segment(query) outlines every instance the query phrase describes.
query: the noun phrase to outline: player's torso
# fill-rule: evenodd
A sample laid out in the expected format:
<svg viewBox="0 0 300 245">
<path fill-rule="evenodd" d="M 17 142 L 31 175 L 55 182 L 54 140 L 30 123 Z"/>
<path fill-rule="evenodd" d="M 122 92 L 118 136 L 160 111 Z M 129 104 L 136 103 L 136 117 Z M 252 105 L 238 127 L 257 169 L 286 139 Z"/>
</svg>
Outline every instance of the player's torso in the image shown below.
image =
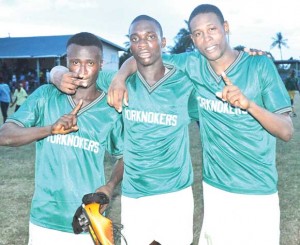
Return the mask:
<svg viewBox="0 0 300 245">
<path fill-rule="evenodd" d="M 192 83 L 181 73 L 172 68 L 166 76 L 151 87 L 145 81 L 140 74 L 136 74 L 130 77 L 127 83 L 129 98 L 129 106 L 123 109 L 123 116 L 125 132 L 124 135 L 124 157 L 125 167 L 123 183 L 123 194 L 134 197 L 171 192 L 190 185 L 192 180 L 192 174 L 190 157 L 189 152 L 188 125 L 190 121 L 188 113 L 188 100 L 192 90 Z"/>
</svg>

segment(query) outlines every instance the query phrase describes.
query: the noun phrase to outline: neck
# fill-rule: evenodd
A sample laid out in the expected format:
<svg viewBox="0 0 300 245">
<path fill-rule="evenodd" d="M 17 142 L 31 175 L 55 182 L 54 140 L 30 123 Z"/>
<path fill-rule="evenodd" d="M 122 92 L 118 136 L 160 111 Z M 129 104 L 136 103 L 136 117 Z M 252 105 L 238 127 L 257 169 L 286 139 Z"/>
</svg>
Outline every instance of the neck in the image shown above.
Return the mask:
<svg viewBox="0 0 300 245">
<path fill-rule="evenodd" d="M 81 99 L 83 100 L 83 104 L 82 107 L 83 107 L 91 103 L 92 102 L 97 98 L 98 98 L 101 93 L 101 91 L 97 90 L 96 85 L 97 84 L 93 84 L 92 86 L 86 88 L 80 87 L 78 88 L 76 92 L 72 97 L 76 105 Z"/>
<path fill-rule="evenodd" d="M 137 66 L 138 70 L 148 84 L 151 86 L 158 82 L 162 77 L 163 79 L 166 69 L 162 62 L 162 61 L 157 64 L 150 65 L 148 66 L 144 66 L 140 64 L 137 64 Z"/>
<path fill-rule="evenodd" d="M 216 74 L 221 75 L 221 73 L 225 71 L 236 59 L 239 53 L 239 51 L 231 49 L 227 51 L 218 59 L 213 61 L 209 61 L 210 64 L 213 69 L 216 73 Z"/>
</svg>

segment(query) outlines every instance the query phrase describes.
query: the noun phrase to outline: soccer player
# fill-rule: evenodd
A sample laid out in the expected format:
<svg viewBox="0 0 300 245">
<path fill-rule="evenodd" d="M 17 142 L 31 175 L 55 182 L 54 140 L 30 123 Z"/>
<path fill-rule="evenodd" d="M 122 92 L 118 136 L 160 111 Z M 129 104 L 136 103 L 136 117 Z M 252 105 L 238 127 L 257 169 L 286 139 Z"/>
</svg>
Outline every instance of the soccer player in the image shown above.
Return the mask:
<svg viewBox="0 0 300 245">
<path fill-rule="evenodd" d="M 193 42 L 198 51 L 165 57 L 167 61 L 175 64 L 191 78 L 197 91 L 201 139 L 203 148 L 203 180 L 204 220 L 199 244 L 229 245 L 252 245 L 279 244 L 279 231 L 280 215 L 277 187 L 276 152 L 276 138 L 286 141 L 291 139 L 293 132 L 293 125 L 288 114 L 291 109 L 289 98 L 283 83 L 272 61 L 267 56 L 251 56 L 244 52 L 238 52 L 230 47 L 226 36 L 229 31 L 229 23 L 225 21 L 221 12 L 215 5 L 203 4 L 195 8 L 189 19 L 189 26 Z M 123 81 L 110 90 L 110 103 L 115 104 L 118 109 L 124 92 Z M 127 72 L 135 69 L 126 67 L 119 77 L 127 76 Z M 136 99 L 129 95 L 129 103 Z M 133 64 L 133 60 L 129 60 L 127 64 Z"/>
<path fill-rule="evenodd" d="M 190 96 L 193 90 L 191 81 L 181 72 L 172 65 L 167 65 L 162 62 L 162 51 L 166 43 L 160 23 L 151 17 L 142 15 L 135 18 L 132 22 L 129 29 L 130 47 L 137 62 L 138 71 L 127 79 L 128 92 L 131 98 L 129 106 L 122 112 L 124 123 L 124 174 L 122 183 L 121 212 L 121 219 L 124 226 L 123 234 L 129 244 L 149 244 L 154 241 L 164 245 L 174 245 L 191 244 L 193 240 L 193 216 L 194 204 L 191 186 L 193 182 L 193 172 L 189 148 L 189 135 L 188 126 L 191 121 L 191 116 L 188 112 L 194 113 L 194 108 L 189 108 Z M 65 74 L 59 87 L 66 92 L 71 92 L 75 86 L 69 74 Z M 114 74 L 109 74 L 102 71 L 100 75 L 100 86 L 107 88 Z M 77 84 L 85 82 L 83 77 Z"/>
<path fill-rule="evenodd" d="M 83 32 L 76 34 L 69 39 L 67 45 L 67 61 L 70 71 L 86 78 L 87 86 L 78 88 L 76 93 L 72 96 L 61 93 L 52 85 L 46 85 L 42 86 L 29 96 L 22 106 L 14 113 L 0 129 L 0 146 L 19 146 L 36 141 L 35 188 L 31 206 L 29 230 L 29 245 L 68 244 L 94 244 L 89 235 L 75 235 L 71 226 L 74 213 L 80 204 L 84 194 L 100 191 L 111 197 L 115 186 L 120 182 L 123 172 L 122 152 L 123 146 L 122 133 L 123 129 L 121 117 L 114 109 L 107 105 L 105 93 L 97 89 L 96 84 L 98 73 L 102 65 L 102 44 L 98 37 L 90 33 Z M 106 184 L 103 162 L 106 150 L 118 159 L 110 179 Z"/>
</svg>

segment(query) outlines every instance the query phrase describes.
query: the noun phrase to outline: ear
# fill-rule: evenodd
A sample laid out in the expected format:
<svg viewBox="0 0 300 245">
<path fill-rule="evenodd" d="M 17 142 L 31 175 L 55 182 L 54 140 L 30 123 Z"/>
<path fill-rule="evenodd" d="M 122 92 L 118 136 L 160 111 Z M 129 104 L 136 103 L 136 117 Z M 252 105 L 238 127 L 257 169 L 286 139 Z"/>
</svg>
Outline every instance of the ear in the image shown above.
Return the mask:
<svg viewBox="0 0 300 245">
<path fill-rule="evenodd" d="M 100 70 L 102 70 L 103 64 L 103 60 L 100 60 Z"/>
<path fill-rule="evenodd" d="M 224 21 L 223 25 L 224 27 L 224 31 L 225 29 L 226 34 L 229 34 L 229 25 L 227 21 Z"/>
<path fill-rule="evenodd" d="M 190 37 L 192 41 L 194 46 L 196 47 L 194 38 L 192 34 L 190 34 Z"/>
<path fill-rule="evenodd" d="M 166 39 L 164 36 L 161 41 L 161 47 L 164 48 L 166 47 Z"/>
</svg>

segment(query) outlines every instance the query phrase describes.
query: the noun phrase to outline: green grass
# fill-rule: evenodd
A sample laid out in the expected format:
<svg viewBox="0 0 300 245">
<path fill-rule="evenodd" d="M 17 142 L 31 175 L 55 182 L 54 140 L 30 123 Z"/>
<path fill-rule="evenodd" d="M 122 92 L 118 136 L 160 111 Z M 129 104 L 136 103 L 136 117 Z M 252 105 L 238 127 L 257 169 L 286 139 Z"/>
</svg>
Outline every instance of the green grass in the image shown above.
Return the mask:
<svg viewBox="0 0 300 245">
<path fill-rule="evenodd" d="M 28 236 L 29 208 L 34 186 L 34 161 L 35 155 L 34 144 L 14 148 L 4 147 L 0 147 L 0 191 L 1 195 L 0 204 L 1 208 L 0 217 L 0 245 L 20 245 L 27 244 Z M 279 176 L 279 190 L 281 214 L 281 245 L 300 245 L 300 141 L 300 97 L 297 93 L 295 104 L 298 117 L 293 119 L 295 130 L 293 139 L 287 143 L 278 140 L 277 147 L 277 161 Z M 192 124 L 190 128 L 191 142 L 191 152 L 194 165 L 195 177 L 194 191 L 195 199 L 195 216 L 194 221 L 195 245 L 199 238 L 203 209 L 202 201 L 201 174 L 201 149 L 196 124 Z M 108 212 L 115 222 L 120 222 L 120 190 L 119 187 L 114 196 L 112 205 Z M 112 160 L 108 157 L 106 157 L 106 163 Z M 108 163 L 107 170 L 110 171 Z"/>
</svg>

